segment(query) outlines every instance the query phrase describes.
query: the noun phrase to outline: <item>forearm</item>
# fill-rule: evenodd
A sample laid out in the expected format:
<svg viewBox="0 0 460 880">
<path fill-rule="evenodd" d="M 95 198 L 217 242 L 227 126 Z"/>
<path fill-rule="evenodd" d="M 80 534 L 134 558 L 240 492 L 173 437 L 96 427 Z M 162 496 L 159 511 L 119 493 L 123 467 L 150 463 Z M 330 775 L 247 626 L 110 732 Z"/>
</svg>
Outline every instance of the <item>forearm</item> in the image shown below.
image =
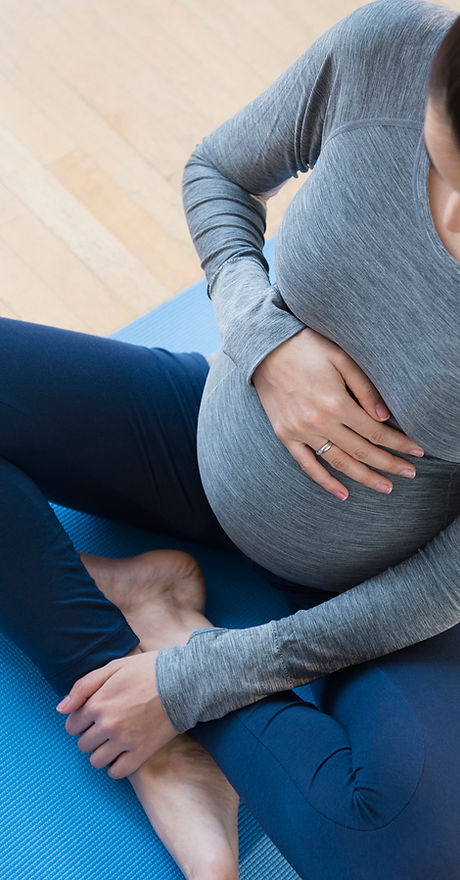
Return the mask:
<svg viewBox="0 0 460 880">
<path fill-rule="evenodd" d="M 244 375 L 247 382 L 251 384 L 251 378 L 256 368 L 269 353 L 305 327 L 287 308 L 275 283 L 271 286 L 264 269 L 253 258 L 232 260 L 224 266 L 217 279 L 213 295 L 213 305 L 217 323 L 221 333 L 223 350 Z"/>
<path fill-rule="evenodd" d="M 254 370 L 269 352 L 305 327 L 287 308 L 276 285 L 270 284 L 268 265 L 262 252 L 265 227 L 265 204 L 218 172 L 206 156 L 203 146 L 199 145 L 185 166 L 183 180 L 183 201 L 190 232 L 208 280 L 208 294 L 212 301 L 224 352 L 241 371 L 249 384 Z"/>
<path fill-rule="evenodd" d="M 190 155 L 183 172 L 182 191 L 184 210 L 192 239 L 208 281 L 208 294 L 213 303 L 224 350 L 250 383 L 253 371 L 268 353 L 305 326 L 287 308 L 277 287 L 271 285 L 263 249 L 266 224 L 266 201 L 291 177 L 307 172 L 318 156 L 322 137 L 322 126 L 329 96 L 331 77 L 330 55 L 340 34 L 340 27 L 335 27 L 315 43 L 261 94 L 204 138 Z"/>
<path fill-rule="evenodd" d="M 262 253 L 266 223 L 266 204 L 255 197 L 241 185 L 234 182 L 214 164 L 216 160 L 215 152 L 221 147 L 223 125 L 210 134 L 195 148 L 185 165 L 182 180 L 182 194 L 184 210 L 191 237 L 199 257 L 208 282 L 208 293 L 212 299 L 214 286 L 220 271 L 227 262 L 235 258 L 250 258 L 257 263 L 264 272 L 265 285 L 268 281 L 268 265 Z"/>
<path fill-rule="evenodd" d="M 373 577 L 318 606 L 261 626 L 238 630 L 221 628 L 194 631 L 185 647 L 168 649 L 159 653 L 157 661 L 157 680 L 162 703 L 175 728 L 181 731 L 191 728 L 199 721 L 212 720 L 278 691 L 298 686 L 345 667 L 374 659 L 436 635 L 460 622 L 459 544 L 460 522 L 458 518 L 422 549 L 403 562 Z"/>
</svg>

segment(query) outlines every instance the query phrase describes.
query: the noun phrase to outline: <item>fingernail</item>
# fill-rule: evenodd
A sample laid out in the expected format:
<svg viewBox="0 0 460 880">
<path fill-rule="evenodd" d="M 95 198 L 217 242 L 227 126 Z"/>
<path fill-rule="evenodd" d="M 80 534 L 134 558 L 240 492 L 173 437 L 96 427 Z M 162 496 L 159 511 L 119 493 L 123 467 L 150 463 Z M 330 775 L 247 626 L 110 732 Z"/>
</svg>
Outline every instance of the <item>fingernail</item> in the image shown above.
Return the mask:
<svg viewBox="0 0 460 880">
<path fill-rule="evenodd" d="M 391 492 L 393 487 L 385 483 L 378 483 L 375 488 L 379 491 L 388 494 Z"/>
<path fill-rule="evenodd" d="M 56 706 L 56 710 L 58 710 L 58 711 L 62 708 L 64 708 L 69 704 L 70 700 L 70 696 L 68 695 L 62 699 L 60 703 Z"/>
<path fill-rule="evenodd" d="M 345 500 L 348 496 L 347 494 L 340 490 L 336 490 L 333 494 L 341 500 Z"/>
<path fill-rule="evenodd" d="M 415 449 L 410 450 L 409 454 L 415 455 L 420 457 L 424 455 L 424 450 L 418 447 L 414 448 Z"/>
<path fill-rule="evenodd" d="M 407 468 L 405 468 L 399 473 L 404 476 L 408 478 L 415 478 L 415 471 L 411 469 Z"/>
<path fill-rule="evenodd" d="M 387 418 L 390 416 L 390 412 L 386 406 L 382 403 L 380 403 L 376 405 L 376 411 L 377 415 L 381 418 Z"/>
</svg>

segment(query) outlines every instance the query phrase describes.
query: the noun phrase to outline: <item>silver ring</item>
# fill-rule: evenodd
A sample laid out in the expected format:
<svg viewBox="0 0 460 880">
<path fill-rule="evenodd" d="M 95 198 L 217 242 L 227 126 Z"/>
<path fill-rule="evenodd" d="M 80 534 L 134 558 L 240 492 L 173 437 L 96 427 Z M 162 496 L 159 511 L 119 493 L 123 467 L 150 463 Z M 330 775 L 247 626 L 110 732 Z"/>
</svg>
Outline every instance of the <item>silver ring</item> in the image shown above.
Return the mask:
<svg viewBox="0 0 460 880">
<path fill-rule="evenodd" d="M 320 449 L 316 451 L 316 455 L 321 455 L 332 447 L 333 444 L 331 442 L 327 441 Z"/>
</svg>

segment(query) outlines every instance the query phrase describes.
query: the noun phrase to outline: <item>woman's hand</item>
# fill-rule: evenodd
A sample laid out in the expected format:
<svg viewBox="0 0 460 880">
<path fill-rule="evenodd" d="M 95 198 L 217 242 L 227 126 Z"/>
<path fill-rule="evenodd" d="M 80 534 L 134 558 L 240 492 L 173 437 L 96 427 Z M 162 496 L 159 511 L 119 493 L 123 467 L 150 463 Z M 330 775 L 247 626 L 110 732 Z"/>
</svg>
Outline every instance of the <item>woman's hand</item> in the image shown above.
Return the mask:
<svg viewBox="0 0 460 880">
<path fill-rule="evenodd" d="M 337 345 L 312 329 L 305 328 L 272 351 L 253 372 L 252 380 L 263 406 L 276 434 L 303 470 L 327 491 L 346 498 L 349 491 L 323 467 L 315 452 L 329 440 L 334 445 L 322 455 L 334 468 L 370 488 L 386 492 L 392 489 L 391 481 L 369 469 L 368 465 L 387 472 L 408 476 L 402 472 L 407 467 L 415 477 L 415 468 L 411 463 L 373 445 L 390 447 L 404 454 L 416 455 L 418 446 L 404 434 L 379 422 L 390 415 L 374 385 L 351 357 Z M 375 410 L 379 403 L 385 409 L 380 413 Z M 358 403 L 351 397 L 349 390 L 356 396 Z"/>
<path fill-rule="evenodd" d="M 70 691 L 68 703 L 61 701 L 59 711 L 70 714 L 65 723 L 66 731 L 72 735 L 83 734 L 78 741 L 78 747 L 85 753 L 91 752 L 90 764 L 99 769 L 114 762 L 107 772 L 113 778 L 119 779 L 129 775 L 139 768 L 144 761 L 177 735 L 164 710 L 157 689 L 155 669 L 158 650 L 143 653 L 114 660 L 77 680 Z"/>
</svg>

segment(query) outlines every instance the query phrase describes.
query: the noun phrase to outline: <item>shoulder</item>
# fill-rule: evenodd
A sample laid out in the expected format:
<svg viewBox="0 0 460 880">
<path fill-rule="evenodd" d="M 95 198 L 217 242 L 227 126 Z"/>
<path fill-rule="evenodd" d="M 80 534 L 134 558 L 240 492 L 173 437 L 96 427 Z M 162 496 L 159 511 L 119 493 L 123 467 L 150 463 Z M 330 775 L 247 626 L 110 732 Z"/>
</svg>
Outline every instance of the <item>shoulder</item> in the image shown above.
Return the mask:
<svg viewBox="0 0 460 880">
<path fill-rule="evenodd" d="M 327 32 L 333 53 L 338 60 L 343 59 L 349 61 L 354 58 L 376 60 L 383 56 L 396 57 L 400 51 L 405 49 L 410 54 L 420 51 L 430 55 L 430 45 L 434 51 L 447 30 L 458 15 L 455 11 L 444 6 L 422 0 L 375 0 L 373 2 L 363 5 L 341 20 Z"/>
<path fill-rule="evenodd" d="M 427 79 L 432 61 L 445 32 L 458 15 L 452 9 L 422 0 L 375 0 L 352 12 L 328 31 L 325 45 L 328 49 L 334 81 L 333 96 L 329 106 L 329 124 L 333 127 L 348 120 L 370 117 L 399 117 L 421 119 L 425 109 Z"/>
<path fill-rule="evenodd" d="M 365 49 L 374 49 L 382 45 L 386 45 L 394 38 L 405 41 L 432 35 L 436 37 L 439 32 L 448 28 L 458 15 L 455 11 L 442 5 L 420 0 L 376 0 L 360 7 L 340 21 L 339 34 L 343 45 L 356 46 L 357 42 Z"/>
</svg>

